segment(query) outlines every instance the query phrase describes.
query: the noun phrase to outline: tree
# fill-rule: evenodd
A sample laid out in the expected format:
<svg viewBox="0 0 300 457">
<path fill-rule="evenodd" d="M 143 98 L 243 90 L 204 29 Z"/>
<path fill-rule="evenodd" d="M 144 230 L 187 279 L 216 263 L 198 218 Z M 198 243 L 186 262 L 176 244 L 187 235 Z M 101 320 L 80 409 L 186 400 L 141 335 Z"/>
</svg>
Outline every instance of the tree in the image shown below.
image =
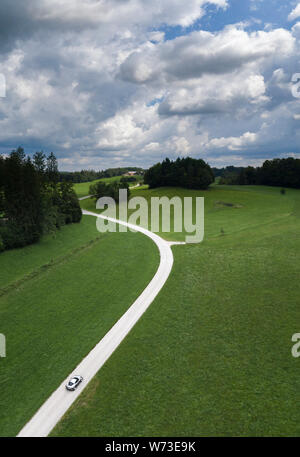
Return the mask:
<svg viewBox="0 0 300 457">
<path fill-rule="evenodd" d="M 4 244 L 6 248 L 21 247 L 37 241 L 42 233 L 41 212 L 41 197 L 38 176 L 36 171 L 30 159 L 25 160 L 25 155 L 20 147 L 17 151 L 13 151 L 5 161 L 4 172 L 5 170 L 4 189 L 4 211 L 7 222 L 2 229 L 2 236 Z"/>
<path fill-rule="evenodd" d="M 36 152 L 33 156 L 33 163 L 35 168 L 40 175 L 42 175 L 44 174 L 46 169 L 46 165 L 45 161 L 46 157 L 45 155 L 41 150 L 40 152 Z"/>
<path fill-rule="evenodd" d="M 5 204 L 4 195 L 4 185 L 5 167 L 5 162 L 4 158 L 0 155 L 0 218 L 3 213 L 4 209 L 4 202 Z"/>
<path fill-rule="evenodd" d="M 103 181 L 99 181 L 99 182 L 95 184 L 90 186 L 89 191 L 90 195 L 92 195 L 97 201 L 99 198 L 106 197 L 110 197 L 114 199 L 117 204 L 119 201 L 119 192 L 122 188 L 127 190 L 127 197 L 129 198 L 130 194 L 130 190 L 128 184 L 129 183 L 120 182 L 104 183 Z"/>
<path fill-rule="evenodd" d="M 41 152 L 34 153 L 33 161 L 25 155 L 23 148 L 12 151 L 9 157 L 4 158 L 0 155 L 0 250 L 21 247 L 38 241 L 43 233 L 53 232 L 66 223 L 80 222 L 82 215 L 78 200 L 71 183 L 58 183 L 57 160 L 52 152 L 47 160 L 47 168 L 45 168 L 45 155 Z"/>
<path fill-rule="evenodd" d="M 249 166 L 249 167 L 238 169 L 238 173 L 230 176 L 224 172 L 219 184 L 257 185 L 261 185 L 287 187 L 300 188 L 300 159 L 290 157 L 282 159 L 277 158 L 272 160 L 266 160 L 261 167 L 255 168 Z M 227 167 L 228 170 L 231 167 Z"/>
<path fill-rule="evenodd" d="M 70 183 L 66 183 L 64 182 L 59 184 L 60 200 L 59 205 L 59 209 L 61 213 L 64 217 L 64 221 L 67 225 L 69 223 L 80 222 L 82 216 L 82 212 L 76 194 L 73 189 L 73 185 Z"/>
<path fill-rule="evenodd" d="M 210 166 L 201 159 L 195 159 L 187 157 L 188 158 L 178 158 L 175 162 L 171 161 L 167 158 L 162 163 L 158 163 L 150 168 L 145 174 L 144 181 L 151 188 L 162 186 L 179 186 L 192 189 L 207 189 L 210 184 L 214 182 L 214 175 Z"/>
<path fill-rule="evenodd" d="M 47 164 L 46 173 L 48 181 L 53 185 L 55 185 L 59 180 L 58 164 L 55 156 L 52 151 L 47 158 Z"/>
</svg>

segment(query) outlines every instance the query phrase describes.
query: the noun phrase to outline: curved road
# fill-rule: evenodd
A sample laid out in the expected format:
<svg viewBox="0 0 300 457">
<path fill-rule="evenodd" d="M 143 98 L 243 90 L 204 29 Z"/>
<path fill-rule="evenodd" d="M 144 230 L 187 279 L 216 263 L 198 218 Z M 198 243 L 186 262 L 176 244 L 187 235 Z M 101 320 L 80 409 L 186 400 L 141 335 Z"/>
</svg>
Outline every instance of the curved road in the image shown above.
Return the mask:
<svg viewBox="0 0 300 457">
<path fill-rule="evenodd" d="M 83 214 L 109 220 L 128 227 L 144 234 L 153 240 L 159 249 L 160 255 L 160 265 L 154 277 L 142 293 L 125 313 L 102 339 L 60 385 L 19 433 L 17 437 L 44 437 L 49 434 L 89 382 L 95 375 L 119 345 L 152 302 L 164 285 L 171 271 L 173 263 L 173 256 L 170 245 L 178 243 L 169 243 L 157 235 L 144 228 L 136 226 L 126 222 L 103 216 L 89 211 L 83 210 Z M 84 380 L 74 392 L 69 392 L 64 388 L 69 378 L 78 373 L 83 376 Z"/>
</svg>

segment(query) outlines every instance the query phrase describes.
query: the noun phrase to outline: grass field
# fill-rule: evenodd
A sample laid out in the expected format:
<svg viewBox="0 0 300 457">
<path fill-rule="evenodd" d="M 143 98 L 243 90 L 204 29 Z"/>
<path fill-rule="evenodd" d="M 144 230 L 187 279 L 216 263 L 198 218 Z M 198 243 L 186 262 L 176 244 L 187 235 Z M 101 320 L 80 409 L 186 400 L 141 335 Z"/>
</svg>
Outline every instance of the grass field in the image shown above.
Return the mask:
<svg viewBox="0 0 300 457">
<path fill-rule="evenodd" d="M 281 195 L 279 189 L 259 187 L 229 187 L 215 186 L 209 191 L 197 194 L 206 196 L 205 242 L 198 245 L 175 246 L 173 250 L 175 258 L 174 269 L 165 287 L 129 335 L 96 376 L 53 432 L 52 436 L 300 436 L 300 412 L 297 406 L 300 362 L 291 356 L 291 336 L 300 330 L 300 281 L 300 191 L 288 189 L 286 195 Z M 146 197 L 155 194 L 178 194 L 178 189 L 160 189 L 153 191 L 143 191 Z M 186 196 L 191 193 L 181 190 Z M 224 202 L 236 205 L 225 206 Z"/>
<path fill-rule="evenodd" d="M 91 184 L 94 184 L 100 181 L 107 183 L 110 183 L 115 181 L 119 181 L 122 177 L 123 176 L 114 176 L 116 177 L 108 178 L 104 178 L 90 182 L 74 184 L 74 189 L 79 199 L 80 198 L 89 195 L 89 188 Z M 142 177 L 138 175 L 136 177 L 138 183 L 142 178 Z M 129 183 L 129 186 L 133 186 L 137 184 L 134 181 L 133 183 Z"/>
<path fill-rule="evenodd" d="M 7 358 L 0 358 L 0 436 L 14 436 L 65 378 L 123 314 L 148 284 L 154 275 L 159 263 L 159 253 L 151 240 L 139 233 L 121 233 L 99 234 L 96 229 L 95 219 L 86 215 L 81 223 L 64 227 L 54 237 L 46 237 L 38 244 L 22 249 L 4 252 L 0 255 L 1 281 L 0 312 L 0 332 L 5 334 L 7 343 Z"/>
<path fill-rule="evenodd" d="M 295 210 L 295 197 L 297 202 L 299 201 L 298 194 L 300 193 L 291 189 L 286 195 L 282 196 L 278 189 L 259 187 L 214 186 L 206 191 L 196 191 L 179 188 L 163 188 L 148 190 L 146 187 L 134 189 L 130 192 L 132 197 L 138 196 L 143 197 L 149 202 L 149 222 L 150 220 L 150 198 L 166 196 L 170 198 L 174 196 L 185 197 L 193 197 L 195 204 L 195 197 L 200 196 L 205 197 L 205 240 L 214 237 L 219 237 L 222 229 L 224 234 L 228 235 L 258 226 L 279 220 L 285 217 Z M 171 241 L 184 241 L 187 234 L 184 230 L 182 233 L 174 233 L 173 231 L 165 233 L 160 230 L 159 234 L 164 238 Z M 97 212 L 94 199 L 87 199 L 81 202 L 82 208 L 92 211 Z M 233 206 L 226 206 L 229 204 Z"/>
<path fill-rule="evenodd" d="M 5 251 L 0 255 L 1 270 L 0 271 L 0 297 L 7 287 L 14 287 L 18 282 L 22 282 L 39 273 L 40 269 L 45 269 L 48 265 L 77 250 L 92 240 L 96 239 L 99 234 L 95 230 L 95 224 L 88 218 L 83 218 L 80 224 L 73 224 L 64 226 L 53 235 L 43 236 L 39 243 L 27 246 L 21 249 L 17 249 Z"/>
<path fill-rule="evenodd" d="M 89 195 L 89 188 L 91 184 L 94 184 L 100 181 L 107 183 L 110 183 L 115 181 L 119 181 L 121 178 L 121 176 L 115 176 L 117 177 L 108 178 L 104 178 L 90 182 L 78 183 L 74 184 L 74 189 L 79 199 L 80 198 L 84 196 Z"/>
</svg>

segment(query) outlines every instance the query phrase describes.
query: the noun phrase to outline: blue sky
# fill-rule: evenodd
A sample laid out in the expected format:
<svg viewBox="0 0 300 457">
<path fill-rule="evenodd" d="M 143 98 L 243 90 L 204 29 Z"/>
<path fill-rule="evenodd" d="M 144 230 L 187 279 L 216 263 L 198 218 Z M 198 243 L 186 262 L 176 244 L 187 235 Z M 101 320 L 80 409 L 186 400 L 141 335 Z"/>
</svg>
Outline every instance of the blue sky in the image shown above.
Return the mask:
<svg viewBox="0 0 300 457">
<path fill-rule="evenodd" d="M 4 154 L 21 144 L 29 155 L 37 150 L 52 151 L 58 156 L 60 168 L 66 170 L 134 165 L 147 167 L 167 156 L 173 158 L 184 156 L 201 157 L 213 166 L 236 165 L 259 165 L 268 158 L 292 156 L 300 157 L 300 99 L 292 97 L 291 82 L 293 74 L 300 72 L 300 1 L 258 0 L 124 0 L 17 0 L 2 0 L 0 7 L 0 73 L 6 78 L 6 97 L 0 98 L 0 153 Z"/>
<path fill-rule="evenodd" d="M 229 24 L 233 24 L 246 21 L 250 22 L 248 30 L 260 30 L 264 24 L 270 23 L 275 27 L 279 27 L 292 28 L 292 23 L 286 19 L 297 2 L 293 1 L 271 0 L 230 0 L 226 9 L 219 8 L 214 5 L 206 5 L 206 14 L 188 27 L 176 26 L 161 26 L 158 30 L 164 31 L 166 40 L 171 40 L 179 36 L 190 34 L 194 30 L 206 30 L 212 32 L 220 31 Z"/>
</svg>

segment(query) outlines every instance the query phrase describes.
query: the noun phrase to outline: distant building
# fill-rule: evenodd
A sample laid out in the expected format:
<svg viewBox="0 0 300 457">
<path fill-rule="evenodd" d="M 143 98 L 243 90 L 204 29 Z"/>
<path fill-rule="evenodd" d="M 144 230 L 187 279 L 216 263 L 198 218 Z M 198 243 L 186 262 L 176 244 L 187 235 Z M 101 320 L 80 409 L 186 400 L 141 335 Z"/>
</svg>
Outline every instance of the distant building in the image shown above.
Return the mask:
<svg viewBox="0 0 300 457">
<path fill-rule="evenodd" d="M 130 171 L 126 173 L 125 176 L 134 176 L 136 173 L 136 171 Z"/>
</svg>

